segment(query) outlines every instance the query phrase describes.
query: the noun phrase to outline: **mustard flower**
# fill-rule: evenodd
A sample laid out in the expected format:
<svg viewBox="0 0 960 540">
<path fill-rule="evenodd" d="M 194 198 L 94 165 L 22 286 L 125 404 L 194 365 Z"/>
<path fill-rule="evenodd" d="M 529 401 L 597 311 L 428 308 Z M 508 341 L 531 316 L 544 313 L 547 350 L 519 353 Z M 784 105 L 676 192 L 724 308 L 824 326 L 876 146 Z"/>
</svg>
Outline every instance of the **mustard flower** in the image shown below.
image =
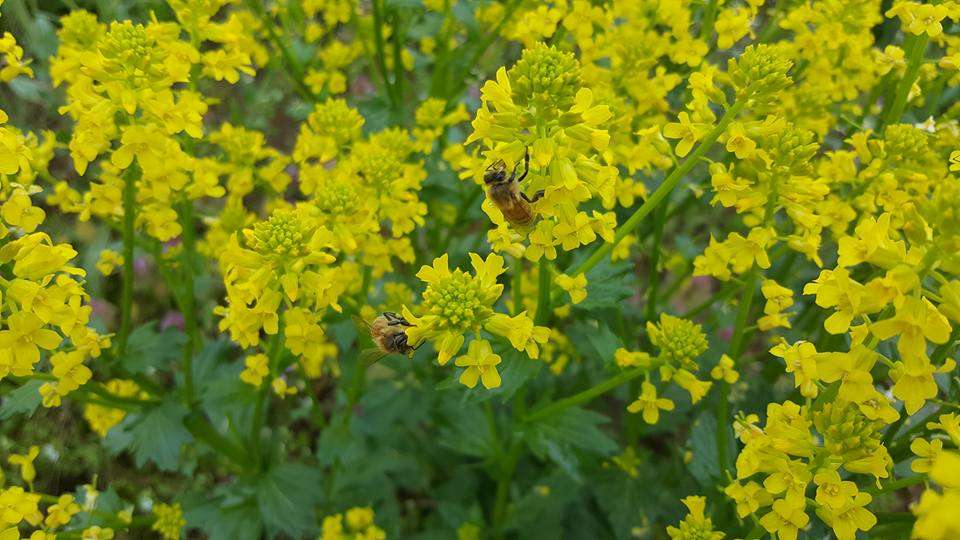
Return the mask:
<svg viewBox="0 0 960 540">
<path fill-rule="evenodd" d="M 627 407 L 628 412 L 633 413 L 642 412 L 642 416 L 645 422 L 649 424 L 656 424 L 659 419 L 659 410 L 670 411 L 674 409 L 674 404 L 671 400 L 664 398 L 658 398 L 655 386 L 648 381 L 644 381 L 641 386 L 641 395 Z"/>
<path fill-rule="evenodd" d="M 181 530 L 186 524 L 179 502 L 169 506 L 168 504 L 156 504 L 153 508 L 153 512 L 155 519 L 150 528 L 155 531 L 165 540 L 178 540 L 181 536 Z"/>
<path fill-rule="evenodd" d="M 723 532 L 713 531 L 713 524 L 711 519 L 705 515 L 706 498 L 701 496 L 690 496 L 681 500 L 688 510 L 687 516 L 676 526 L 667 526 L 667 534 L 673 540 L 723 540 L 726 536 Z"/>
<path fill-rule="evenodd" d="M 493 353 L 489 342 L 482 340 L 474 340 L 469 344 L 467 354 L 457 358 L 455 362 L 456 366 L 465 368 L 459 379 L 461 383 L 469 388 L 474 388 L 480 379 L 485 388 L 490 389 L 500 387 L 501 379 L 496 367 L 501 361 L 500 356 Z"/>
<path fill-rule="evenodd" d="M 407 307 L 403 307 L 403 315 L 413 326 L 406 331 L 410 343 L 419 343 L 424 340 L 431 341 L 437 347 L 439 364 L 443 365 L 459 352 L 465 340 L 465 333 L 472 332 L 479 338 L 480 331 L 484 330 L 508 338 L 515 348 L 535 358 L 538 351 L 537 345 L 547 342 L 550 330 L 535 326 L 525 312 L 514 317 L 494 312 L 493 306 L 503 293 L 503 286 L 497 283 L 498 276 L 504 272 L 503 258 L 496 254 L 489 254 L 485 260 L 471 252 L 470 257 L 474 271 L 472 275 L 459 269 L 450 272 L 447 254 L 435 259 L 430 266 L 424 265 L 417 274 L 418 278 L 428 285 L 423 295 L 422 316 L 416 316 Z"/>
</svg>

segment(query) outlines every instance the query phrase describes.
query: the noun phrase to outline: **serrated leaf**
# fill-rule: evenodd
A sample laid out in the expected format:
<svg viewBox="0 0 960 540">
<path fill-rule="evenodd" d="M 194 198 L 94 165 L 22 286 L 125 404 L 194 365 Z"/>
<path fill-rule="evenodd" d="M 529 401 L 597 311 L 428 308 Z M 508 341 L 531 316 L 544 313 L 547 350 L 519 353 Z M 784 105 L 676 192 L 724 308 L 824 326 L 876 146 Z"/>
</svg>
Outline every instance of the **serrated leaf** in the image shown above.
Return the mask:
<svg viewBox="0 0 960 540">
<path fill-rule="evenodd" d="M 185 334 L 174 328 L 168 328 L 161 331 L 157 331 L 155 322 L 151 322 L 134 329 L 129 335 L 126 356 L 120 360 L 126 371 L 133 373 L 144 373 L 151 368 L 164 369 L 170 362 L 180 358 L 186 338 Z"/>
<path fill-rule="evenodd" d="M 2 405 L 0 405 L 0 419 L 5 420 L 19 414 L 26 414 L 30 417 L 41 403 L 42 399 L 38 389 L 43 385 L 43 381 L 32 379 L 15 389 L 7 396 L 3 400 Z"/>
<path fill-rule="evenodd" d="M 195 493 L 183 498 L 182 503 L 184 510 L 184 516 L 188 523 L 201 529 L 212 540 L 256 540 L 262 537 L 262 523 L 259 510 L 254 500 L 250 498 L 239 502 L 227 501 L 222 498 L 211 498 L 203 494 Z"/>
<path fill-rule="evenodd" d="M 493 456 L 497 450 L 494 444 L 487 420 L 481 406 L 474 404 L 468 404 L 458 410 L 451 418 L 451 425 L 441 430 L 438 443 L 464 455 L 482 458 Z"/>
<path fill-rule="evenodd" d="M 285 463 L 273 468 L 260 478 L 257 484 L 256 500 L 264 522 L 269 528 L 285 532 L 293 536 L 298 536 L 314 528 L 316 520 L 314 506 L 321 500 L 323 477 L 318 469 L 295 463 Z"/>
<path fill-rule="evenodd" d="M 524 438 L 533 452 L 540 458 L 548 458 L 559 466 L 573 478 L 580 480 L 578 452 L 589 455 L 600 456 L 608 456 L 617 451 L 618 445 L 597 426 L 610 422 L 607 417 L 601 414 L 576 407 L 571 407 L 559 413 L 526 427 L 523 432 Z"/>
<path fill-rule="evenodd" d="M 636 291 L 634 284 L 635 279 L 631 271 L 631 266 L 626 263 L 614 264 L 604 261 L 587 274 L 587 298 L 575 306 L 578 309 L 585 310 L 602 309 L 614 307 L 619 307 L 623 300 L 633 295 Z"/>
<path fill-rule="evenodd" d="M 568 336 L 575 347 L 585 358 L 602 362 L 610 362 L 617 348 L 622 346 L 619 338 L 607 327 L 601 323 L 596 325 L 586 321 L 578 321 L 569 328 Z"/>
<path fill-rule="evenodd" d="M 544 364 L 539 360 L 531 359 L 524 353 L 511 349 L 502 354 L 501 377 L 502 385 L 488 394 L 497 395 L 504 401 L 508 400 L 523 386 L 537 375 Z"/>
<path fill-rule="evenodd" d="M 192 436 L 183 425 L 182 420 L 187 411 L 179 404 L 171 401 L 167 401 L 156 407 L 145 412 L 129 426 L 127 432 L 130 436 L 129 447 L 133 454 L 138 467 L 142 467 L 149 461 L 153 461 L 161 470 L 174 470 L 178 467 L 181 448 L 192 440 Z"/>
<path fill-rule="evenodd" d="M 688 442 L 693 455 L 687 469 L 702 486 L 712 486 L 720 476 L 720 470 L 717 451 L 717 425 L 715 417 L 710 411 L 703 411 L 693 423 Z M 736 450 L 732 430 L 727 426 L 728 445 L 728 462 Z M 728 468 L 732 466 L 732 462 L 727 464 Z"/>
</svg>

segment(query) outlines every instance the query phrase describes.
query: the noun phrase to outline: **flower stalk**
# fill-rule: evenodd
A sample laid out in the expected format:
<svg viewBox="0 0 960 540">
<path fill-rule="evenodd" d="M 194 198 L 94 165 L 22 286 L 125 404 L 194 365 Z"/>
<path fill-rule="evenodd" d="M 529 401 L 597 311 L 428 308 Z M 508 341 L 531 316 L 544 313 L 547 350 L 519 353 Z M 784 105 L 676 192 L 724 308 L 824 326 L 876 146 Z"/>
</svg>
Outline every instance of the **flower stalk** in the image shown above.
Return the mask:
<svg viewBox="0 0 960 540">
<path fill-rule="evenodd" d="M 573 276 L 587 273 L 608 256 L 616 246 L 642 223 L 646 217 L 662 204 L 679 183 L 712 147 L 741 110 L 743 106 L 740 102 L 736 102 L 727 109 L 717 124 L 684 161 L 670 173 L 660 185 L 644 202 L 616 231 L 613 241 L 606 243 L 594 250 L 592 254 L 581 263 L 566 274 Z"/>
<path fill-rule="evenodd" d="M 137 210 L 136 205 L 136 183 L 140 175 L 140 170 L 138 166 L 132 164 L 123 175 L 124 182 L 123 195 L 123 227 L 122 232 L 123 256 L 121 302 L 121 323 L 118 338 L 118 354 L 121 358 L 125 356 L 128 339 L 131 330 L 134 276 L 135 219 Z"/>
</svg>

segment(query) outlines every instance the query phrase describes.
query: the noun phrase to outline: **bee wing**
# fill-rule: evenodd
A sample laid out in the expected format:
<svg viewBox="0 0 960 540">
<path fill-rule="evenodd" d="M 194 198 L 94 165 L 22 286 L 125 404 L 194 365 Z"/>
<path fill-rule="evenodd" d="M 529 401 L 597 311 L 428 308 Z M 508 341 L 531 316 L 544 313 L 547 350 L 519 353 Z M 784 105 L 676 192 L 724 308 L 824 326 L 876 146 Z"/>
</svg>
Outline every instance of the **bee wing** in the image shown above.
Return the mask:
<svg viewBox="0 0 960 540">
<path fill-rule="evenodd" d="M 375 347 L 371 347 L 363 350 L 360 353 L 358 361 L 367 367 L 372 366 L 388 355 L 388 354 Z"/>
<path fill-rule="evenodd" d="M 498 170 L 504 168 L 506 168 L 506 165 L 503 159 L 498 159 L 498 160 L 490 164 L 485 170 Z"/>
<path fill-rule="evenodd" d="M 358 315 L 352 315 L 351 318 L 356 325 L 358 329 L 363 329 L 370 330 L 372 325 Z"/>
</svg>

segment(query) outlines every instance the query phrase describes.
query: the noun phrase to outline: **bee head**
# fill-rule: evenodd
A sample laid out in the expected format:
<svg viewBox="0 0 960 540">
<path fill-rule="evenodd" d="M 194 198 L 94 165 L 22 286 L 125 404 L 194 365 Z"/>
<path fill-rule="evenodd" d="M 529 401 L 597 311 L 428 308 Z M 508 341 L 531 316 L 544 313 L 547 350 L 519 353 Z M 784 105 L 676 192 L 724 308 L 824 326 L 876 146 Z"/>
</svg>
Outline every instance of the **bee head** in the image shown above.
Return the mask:
<svg viewBox="0 0 960 540">
<path fill-rule="evenodd" d="M 497 161 L 489 166 L 484 173 L 484 183 L 487 185 L 491 185 L 505 182 L 506 176 L 506 166 L 502 159 Z"/>
<path fill-rule="evenodd" d="M 506 175 L 506 171 L 503 169 L 493 169 L 485 172 L 484 176 L 484 180 L 485 184 L 490 185 L 501 183 L 505 182 Z"/>
</svg>

